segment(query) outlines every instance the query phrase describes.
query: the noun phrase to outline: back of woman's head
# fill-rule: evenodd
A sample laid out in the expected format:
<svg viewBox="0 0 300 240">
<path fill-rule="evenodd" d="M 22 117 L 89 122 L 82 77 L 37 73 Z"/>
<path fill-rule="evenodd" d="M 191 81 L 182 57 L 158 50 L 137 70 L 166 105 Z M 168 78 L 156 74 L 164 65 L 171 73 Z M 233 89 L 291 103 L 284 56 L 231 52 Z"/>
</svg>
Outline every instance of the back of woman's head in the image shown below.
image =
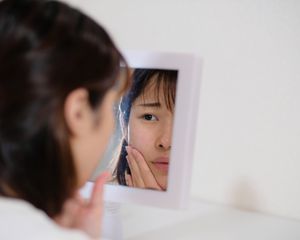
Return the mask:
<svg viewBox="0 0 300 240">
<path fill-rule="evenodd" d="M 20 197 L 30 202 L 37 207 L 47 212 L 50 217 L 60 213 L 63 202 L 75 191 L 77 175 L 68 140 L 71 134 L 64 119 L 64 102 L 68 94 L 73 90 L 79 88 L 88 89 L 90 105 L 95 108 L 100 104 L 105 94 L 116 82 L 119 71 L 119 63 L 124 60 L 105 30 L 87 16 L 64 4 L 54 1 L 14 0 L 5 0 L 0 2 L 0 195 Z"/>
</svg>

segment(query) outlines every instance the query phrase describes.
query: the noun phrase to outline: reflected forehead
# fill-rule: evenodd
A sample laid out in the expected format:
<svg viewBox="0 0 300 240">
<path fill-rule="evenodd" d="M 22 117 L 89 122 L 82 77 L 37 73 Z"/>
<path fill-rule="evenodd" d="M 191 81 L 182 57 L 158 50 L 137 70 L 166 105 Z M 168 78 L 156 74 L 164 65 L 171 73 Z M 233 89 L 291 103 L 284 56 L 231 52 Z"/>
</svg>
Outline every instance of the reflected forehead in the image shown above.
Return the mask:
<svg viewBox="0 0 300 240">
<path fill-rule="evenodd" d="M 155 75 L 149 79 L 149 82 L 145 88 L 142 92 L 136 99 L 134 102 L 134 104 L 141 105 L 141 104 L 150 103 L 157 103 L 159 104 L 164 101 L 162 101 L 164 92 L 163 91 L 162 86 L 159 90 L 159 93 L 157 90 L 157 75 Z"/>
</svg>

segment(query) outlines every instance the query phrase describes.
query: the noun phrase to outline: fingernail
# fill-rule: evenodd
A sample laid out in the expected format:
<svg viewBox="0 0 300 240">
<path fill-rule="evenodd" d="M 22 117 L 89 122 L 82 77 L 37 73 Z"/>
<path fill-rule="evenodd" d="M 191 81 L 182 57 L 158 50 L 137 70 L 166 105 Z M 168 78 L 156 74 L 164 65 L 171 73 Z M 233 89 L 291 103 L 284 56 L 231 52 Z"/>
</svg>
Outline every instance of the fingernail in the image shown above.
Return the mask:
<svg viewBox="0 0 300 240">
<path fill-rule="evenodd" d="M 128 154 L 130 150 L 130 149 L 129 145 L 128 147 L 127 145 L 125 148 L 127 152 Z"/>
<path fill-rule="evenodd" d="M 111 173 L 107 171 L 103 171 L 105 172 L 102 172 L 101 176 L 102 174 L 103 178 L 108 179 L 106 178 L 110 177 Z"/>
</svg>

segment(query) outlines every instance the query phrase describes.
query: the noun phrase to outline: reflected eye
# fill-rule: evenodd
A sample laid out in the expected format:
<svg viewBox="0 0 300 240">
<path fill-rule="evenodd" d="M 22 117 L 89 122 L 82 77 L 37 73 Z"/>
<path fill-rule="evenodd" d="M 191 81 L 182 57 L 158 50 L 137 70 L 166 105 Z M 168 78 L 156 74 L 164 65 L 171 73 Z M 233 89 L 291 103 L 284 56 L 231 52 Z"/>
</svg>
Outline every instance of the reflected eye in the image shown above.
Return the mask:
<svg viewBox="0 0 300 240">
<path fill-rule="evenodd" d="M 148 121 L 157 121 L 158 120 L 157 117 L 151 114 L 145 114 L 141 117 L 145 120 Z"/>
</svg>

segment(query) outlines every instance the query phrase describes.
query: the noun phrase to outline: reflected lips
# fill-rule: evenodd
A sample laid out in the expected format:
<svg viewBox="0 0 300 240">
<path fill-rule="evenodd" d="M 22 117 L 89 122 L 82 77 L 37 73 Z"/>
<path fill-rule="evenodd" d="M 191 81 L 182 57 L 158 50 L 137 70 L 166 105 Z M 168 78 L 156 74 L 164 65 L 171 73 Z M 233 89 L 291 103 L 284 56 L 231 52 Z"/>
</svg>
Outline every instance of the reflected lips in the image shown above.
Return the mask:
<svg viewBox="0 0 300 240">
<path fill-rule="evenodd" d="M 156 159 L 156 160 L 152 162 L 155 167 L 159 170 L 165 173 L 168 173 L 169 165 L 169 158 L 160 158 Z"/>
</svg>

